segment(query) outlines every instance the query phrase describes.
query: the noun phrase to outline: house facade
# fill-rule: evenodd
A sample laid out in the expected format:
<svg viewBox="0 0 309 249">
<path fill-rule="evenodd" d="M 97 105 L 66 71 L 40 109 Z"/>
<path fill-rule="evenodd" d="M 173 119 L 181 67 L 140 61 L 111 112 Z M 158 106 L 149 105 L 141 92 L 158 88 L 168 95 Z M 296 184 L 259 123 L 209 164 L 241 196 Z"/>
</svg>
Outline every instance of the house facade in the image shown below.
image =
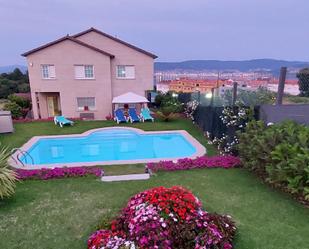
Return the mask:
<svg viewBox="0 0 309 249">
<path fill-rule="evenodd" d="M 131 92 L 145 97 L 146 91 L 153 89 L 153 72 L 155 55 L 93 28 L 87 30 L 72 36 L 67 36 L 29 51 L 23 54 L 27 59 L 34 119 L 47 118 L 62 114 L 67 117 L 74 118 L 84 118 L 105 119 L 108 115 L 112 113 L 112 99 L 117 96 Z"/>
</svg>

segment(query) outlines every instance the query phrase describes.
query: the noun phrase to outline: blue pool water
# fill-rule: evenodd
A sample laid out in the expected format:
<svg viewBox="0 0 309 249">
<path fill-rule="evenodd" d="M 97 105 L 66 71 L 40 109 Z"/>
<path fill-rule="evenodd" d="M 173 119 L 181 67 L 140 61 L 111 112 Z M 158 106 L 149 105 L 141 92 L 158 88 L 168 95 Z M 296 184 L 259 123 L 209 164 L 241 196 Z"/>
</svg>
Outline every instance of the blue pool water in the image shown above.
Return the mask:
<svg viewBox="0 0 309 249">
<path fill-rule="evenodd" d="M 180 133 L 175 132 L 158 134 L 140 134 L 134 131 L 125 129 L 107 129 L 94 132 L 87 136 L 81 137 L 52 138 L 41 138 L 27 151 L 33 159 L 35 164 L 73 163 L 80 162 L 95 162 L 125 160 L 148 159 L 173 158 L 185 157 L 192 156 L 196 151 L 195 147 Z M 29 156 L 20 158 L 25 163 L 31 164 Z"/>
</svg>

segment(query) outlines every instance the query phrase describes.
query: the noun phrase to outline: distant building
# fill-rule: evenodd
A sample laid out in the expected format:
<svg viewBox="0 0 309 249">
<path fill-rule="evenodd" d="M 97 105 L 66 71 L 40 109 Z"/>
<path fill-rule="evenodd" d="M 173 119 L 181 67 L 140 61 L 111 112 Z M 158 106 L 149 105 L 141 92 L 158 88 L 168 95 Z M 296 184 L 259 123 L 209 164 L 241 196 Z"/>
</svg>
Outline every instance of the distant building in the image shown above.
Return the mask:
<svg viewBox="0 0 309 249">
<path fill-rule="evenodd" d="M 216 88 L 222 84 L 222 81 L 213 80 L 207 79 L 198 79 L 182 78 L 178 78 L 180 79 L 168 80 L 157 83 L 157 90 L 161 90 L 163 92 L 171 91 L 178 92 L 188 93 L 195 92 L 200 91 L 198 92 L 204 93 L 211 92 L 211 88 Z"/>
</svg>

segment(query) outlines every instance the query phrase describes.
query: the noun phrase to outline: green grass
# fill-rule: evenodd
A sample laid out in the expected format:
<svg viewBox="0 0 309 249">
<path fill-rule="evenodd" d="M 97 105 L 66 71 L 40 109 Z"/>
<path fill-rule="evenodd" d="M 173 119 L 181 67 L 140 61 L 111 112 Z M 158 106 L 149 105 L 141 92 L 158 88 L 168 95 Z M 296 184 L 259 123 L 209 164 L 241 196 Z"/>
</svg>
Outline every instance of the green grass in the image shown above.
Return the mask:
<svg viewBox="0 0 309 249">
<path fill-rule="evenodd" d="M 104 170 L 104 175 L 108 176 L 115 175 L 134 174 L 140 174 L 145 173 L 145 165 L 143 164 L 131 164 L 129 165 L 112 165 L 102 166 L 102 167 Z"/>
<path fill-rule="evenodd" d="M 93 177 L 42 181 L 26 181 L 18 183 L 15 196 L 8 200 L 0 201 L 0 249 L 34 249 L 38 248 L 51 249 L 78 249 L 86 248 L 86 241 L 90 233 L 96 229 L 96 225 L 105 217 L 118 212 L 126 203 L 130 196 L 151 187 L 181 185 L 191 190 L 202 202 L 207 211 L 224 213 L 232 215 L 237 224 L 238 232 L 235 243 L 235 249 L 304 249 L 309 248 L 309 210 L 299 204 L 284 194 L 276 191 L 264 185 L 250 173 L 243 169 L 204 169 L 198 170 L 171 172 L 161 172 L 147 181 L 139 181 L 104 183 Z M 46 123 L 17 124 L 15 134 L 3 136 L 0 139 L 3 143 L 12 147 L 19 146 L 29 139 L 32 135 L 80 133 L 88 129 L 111 125 L 111 122 L 82 122 L 73 127 L 69 127 L 62 129 Z M 186 129 L 206 146 L 207 142 L 199 131 L 192 126 L 189 121 L 179 120 L 171 123 L 141 124 L 133 125 L 146 130 L 157 129 Z M 122 172 L 121 166 L 106 166 L 104 170 L 110 174 L 116 174 Z M 125 165 L 126 171 L 137 172 L 142 169 L 142 165 Z M 213 154 L 216 152 L 209 147 Z"/>
<path fill-rule="evenodd" d="M 214 169 L 209 170 L 205 169 L 168 173 L 161 173 L 147 181 L 142 181 L 103 183 L 92 177 L 85 178 L 42 181 L 27 181 L 18 184 L 16 196 L 9 200 L 0 202 L 0 248 L 18 248 L 71 249 L 86 248 L 86 241 L 89 234 L 94 231 L 96 226 L 105 214 L 116 213 L 123 207 L 130 196 L 140 191 L 156 186 L 166 186 L 181 185 L 189 189 L 202 200 L 204 206 L 207 210 L 230 214 L 236 222 L 239 229 L 236 241 L 235 248 L 240 249 L 301 249 L 308 248 L 309 240 L 308 234 L 309 228 L 309 211 L 284 195 L 274 191 L 263 185 L 247 171 L 239 169 L 230 170 Z"/>
</svg>

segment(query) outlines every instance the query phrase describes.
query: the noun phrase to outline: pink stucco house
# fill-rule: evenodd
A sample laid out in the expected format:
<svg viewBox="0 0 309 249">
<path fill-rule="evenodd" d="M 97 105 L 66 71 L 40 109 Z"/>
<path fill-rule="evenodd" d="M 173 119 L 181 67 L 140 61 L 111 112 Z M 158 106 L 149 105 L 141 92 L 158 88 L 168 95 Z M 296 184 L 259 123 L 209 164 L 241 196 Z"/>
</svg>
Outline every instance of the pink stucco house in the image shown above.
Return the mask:
<svg viewBox="0 0 309 249">
<path fill-rule="evenodd" d="M 70 36 L 69 35 L 29 51 L 23 54 L 27 59 L 29 73 L 34 119 L 52 117 L 61 114 L 67 117 L 75 118 L 86 117 L 97 119 L 105 119 L 112 111 L 112 99 L 117 96 L 130 92 L 143 96 L 145 96 L 145 91 L 153 89 L 153 71 L 155 55 L 93 28 L 91 28 L 80 33 Z"/>
</svg>

